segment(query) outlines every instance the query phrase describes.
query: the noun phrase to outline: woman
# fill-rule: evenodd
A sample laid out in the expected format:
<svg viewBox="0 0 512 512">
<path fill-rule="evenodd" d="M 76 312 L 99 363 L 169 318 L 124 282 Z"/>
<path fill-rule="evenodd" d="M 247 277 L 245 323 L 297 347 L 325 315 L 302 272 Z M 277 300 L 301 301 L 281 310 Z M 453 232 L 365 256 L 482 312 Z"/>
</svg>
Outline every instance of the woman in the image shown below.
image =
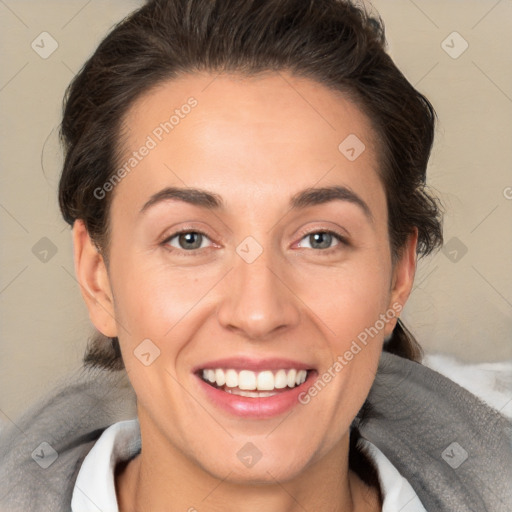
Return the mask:
<svg viewBox="0 0 512 512">
<path fill-rule="evenodd" d="M 348 2 L 329 0 L 269 0 L 261 1 L 151 0 L 112 30 L 72 83 L 66 95 L 62 131 L 66 157 L 58 194 L 64 218 L 73 228 L 76 273 L 92 322 L 101 334 L 89 345 L 82 378 L 68 382 L 18 422 L 24 433 L 6 432 L 1 443 L 2 510 L 249 511 L 341 510 L 346 511 L 504 511 L 512 508 L 510 425 L 502 416 L 444 377 L 418 364 L 422 351 L 398 319 L 413 285 L 417 257 L 428 254 L 442 244 L 439 205 L 426 189 L 425 175 L 434 133 L 434 111 L 428 100 L 410 85 L 386 53 L 383 24 Z"/>
</svg>

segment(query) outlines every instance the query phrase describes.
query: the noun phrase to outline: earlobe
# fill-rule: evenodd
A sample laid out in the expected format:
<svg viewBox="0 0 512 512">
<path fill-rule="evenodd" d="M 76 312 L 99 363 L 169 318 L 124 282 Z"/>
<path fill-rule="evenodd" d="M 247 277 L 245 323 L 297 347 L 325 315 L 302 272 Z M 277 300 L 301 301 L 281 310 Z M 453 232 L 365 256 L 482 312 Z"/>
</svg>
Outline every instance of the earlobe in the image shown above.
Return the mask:
<svg viewBox="0 0 512 512">
<path fill-rule="evenodd" d="M 391 286 L 389 308 L 397 313 L 396 318 L 387 324 L 386 329 L 385 336 L 388 336 L 393 330 L 398 319 L 399 313 L 404 307 L 408 299 L 412 289 L 416 269 L 417 259 L 417 251 L 418 231 L 416 227 L 409 237 L 399 257 L 394 266 Z"/>
<path fill-rule="evenodd" d="M 89 312 L 90 319 L 96 328 L 104 335 L 110 337 L 117 337 L 117 328 L 115 319 L 113 297 L 106 266 L 103 257 L 91 239 L 82 219 L 77 219 L 73 226 L 73 241 L 75 273 L 80 286 L 81 292 Z"/>
</svg>

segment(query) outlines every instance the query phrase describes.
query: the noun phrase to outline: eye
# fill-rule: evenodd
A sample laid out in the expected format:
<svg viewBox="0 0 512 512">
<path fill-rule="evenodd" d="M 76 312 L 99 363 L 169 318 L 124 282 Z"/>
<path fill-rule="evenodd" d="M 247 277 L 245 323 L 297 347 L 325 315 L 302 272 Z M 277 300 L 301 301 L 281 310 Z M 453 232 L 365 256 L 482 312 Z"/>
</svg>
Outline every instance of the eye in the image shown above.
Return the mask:
<svg viewBox="0 0 512 512">
<path fill-rule="evenodd" d="M 210 238 L 206 234 L 199 231 L 194 231 L 190 230 L 188 231 L 183 231 L 175 233 L 170 236 L 163 241 L 162 244 L 177 250 L 183 250 L 188 252 L 206 247 L 203 243 Z"/>
<path fill-rule="evenodd" d="M 299 247 L 305 247 L 307 248 L 324 250 L 332 249 L 336 250 L 335 248 L 340 245 L 347 245 L 346 239 L 341 235 L 333 231 L 327 230 L 321 230 L 319 231 L 312 232 L 303 237 L 299 243 Z M 303 240 L 306 240 L 309 245 L 303 245 Z M 337 242 L 333 247 L 332 244 L 335 240 Z"/>
</svg>

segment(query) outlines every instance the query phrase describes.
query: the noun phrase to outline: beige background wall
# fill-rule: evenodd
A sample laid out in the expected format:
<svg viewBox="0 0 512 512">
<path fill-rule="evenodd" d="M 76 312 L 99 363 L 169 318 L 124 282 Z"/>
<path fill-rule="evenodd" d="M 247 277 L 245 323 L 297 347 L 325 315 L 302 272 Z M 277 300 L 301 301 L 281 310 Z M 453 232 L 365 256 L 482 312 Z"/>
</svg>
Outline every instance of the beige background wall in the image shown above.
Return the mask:
<svg viewBox="0 0 512 512">
<path fill-rule="evenodd" d="M 429 172 L 430 182 L 446 205 L 444 250 L 420 264 L 413 295 L 403 317 L 428 352 L 454 354 L 464 361 L 512 360 L 512 2 L 508 0 L 375 0 L 373 4 L 385 21 L 392 56 L 409 80 L 433 102 L 440 120 Z M 3 119 L 0 128 L 0 231 L 0 421 L 13 418 L 58 378 L 79 365 L 87 337 L 93 332 L 74 277 L 70 233 L 58 211 L 56 193 L 61 161 L 56 133 L 64 89 L 111 26 L 140 4 L 134 0 L 45 1 L 25 0 L 0 0 L 0 107 Z"/>
</svg>

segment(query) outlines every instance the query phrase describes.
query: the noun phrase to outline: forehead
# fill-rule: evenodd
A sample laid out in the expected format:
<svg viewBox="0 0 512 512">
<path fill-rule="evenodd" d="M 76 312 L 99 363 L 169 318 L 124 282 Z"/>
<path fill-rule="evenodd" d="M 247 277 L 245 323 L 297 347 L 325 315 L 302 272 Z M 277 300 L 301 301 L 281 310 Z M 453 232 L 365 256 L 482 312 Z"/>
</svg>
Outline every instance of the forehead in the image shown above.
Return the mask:
<svg viewBox="0 0 512 512">
<path fill-rule="evenodd" d="M 317 136 L 323 138 L 330 133 L 327 143 L 336 142 L 350 128 L 370 145 L 374 144 L 374 135 L 370 121 L 354 102 L 350 101 L 346 95 L 328 88 L 312 80 L 291 75 L 283 72 L 268 73 L 247 77 L 234 74 L 214 74 L 204 73 L 186 74 L 158 85 L 137 99 L 127 113 L 123 122 L 130 143 L 142 135 L 150 133 L 161 123 L 171 120 L 173 135 L 179 135 L 178 124 L 194 125 L 196 131 L 203 129 L 204 134 L 209 127 L 213 131 L 218 128 L 241 127 L 265 130 L 270 135 L 279 130 L 281 143 L 284 135 L 288 134 L 315 141 Z M 188 109 L 186 104 L 191 102 L 192 97 L 197 104 L 193 109 Z M 244 135 L 256 135 L 255 130 Z M 283 124 L 288 129 L 283 133 Z M 180 123 L 187 117 L 187 123 Z"/>
<path fill-rule="evenodd" d="M 197 186 L 238 197 L 247 195 L 248 185 L 252 185 L 253 198 L 269 193 L 274 197 L 287 190 L 287 197 L 293 195 L 293 189 L 336 183 L 340 183 L 363 190 L 370 202 L 372 195 L 382 196 L 378 181 L 376 139 L 370 121 L 354 103 L 342 95 L 308 79 L 300 78 L 284 73 L 269 73 L 254 77 L 226 74 L 197 73 L 164 82 L 139 98 L 125 115 L 120 166 L 126 166 L 126 176 L 116 188 L 115 193 L 126 192 L 137 203 L 160 188 L 174 184 L 181 186 Z M 130 159 L 133 167 L 126 165 Z"/>
</svg>

